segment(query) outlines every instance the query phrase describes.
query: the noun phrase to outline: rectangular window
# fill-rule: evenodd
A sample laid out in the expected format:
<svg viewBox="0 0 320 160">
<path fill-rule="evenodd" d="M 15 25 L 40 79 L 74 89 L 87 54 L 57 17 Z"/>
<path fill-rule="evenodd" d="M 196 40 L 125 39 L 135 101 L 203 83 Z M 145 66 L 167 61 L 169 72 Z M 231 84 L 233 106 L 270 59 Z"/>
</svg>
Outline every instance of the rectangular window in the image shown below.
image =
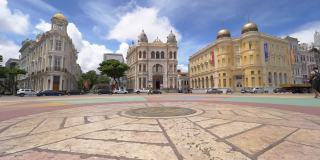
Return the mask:
<svg viewBox="0 0 320 160">
<path fill-rule="evenodd" d="M 146 72 L 146 65 L 144 63 L 143 68 L 143 72 Z"/>
<path fill-rule="evenodd" d="M 55 46 L 55 50 L 60 51 L 62 50 L 62 41 L 60 40 L 56 40 L 55 43 L 56 43 Z"/>
<path fill-rule="evenodd" d="M 61 57 L 59 56 L 54 56 L 54 70 L 56 71 L 60 71 L 61 65 Z"/>
</svg>

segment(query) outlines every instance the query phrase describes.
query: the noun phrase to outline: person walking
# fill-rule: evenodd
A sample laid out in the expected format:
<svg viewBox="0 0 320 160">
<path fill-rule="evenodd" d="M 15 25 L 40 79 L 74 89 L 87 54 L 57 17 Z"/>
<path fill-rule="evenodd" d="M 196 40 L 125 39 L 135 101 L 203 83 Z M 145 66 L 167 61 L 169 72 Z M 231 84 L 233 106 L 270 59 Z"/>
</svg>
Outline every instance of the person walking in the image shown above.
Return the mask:
<svg viewBox="0 0 320 160">
<path fill-rule="evenodd" d="M 312 72 L 311 73 L 310 81 L 313 91 L 314 89 L 315 97 L 313 98 L 318 98 L 320 95 L 320 73 L 318 69 L 318 67 L 314 67 Z"/>
</svg>

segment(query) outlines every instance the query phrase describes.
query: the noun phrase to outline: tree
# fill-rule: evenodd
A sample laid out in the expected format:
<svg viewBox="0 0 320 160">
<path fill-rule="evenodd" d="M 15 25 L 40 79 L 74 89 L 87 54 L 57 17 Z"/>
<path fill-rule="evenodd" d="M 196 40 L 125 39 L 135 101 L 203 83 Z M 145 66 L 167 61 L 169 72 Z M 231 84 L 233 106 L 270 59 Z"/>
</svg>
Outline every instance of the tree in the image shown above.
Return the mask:
<svg viewBox="0 0 320 160">
<path fill-rule="evenodd" d="M 112 78 L 115 82 L 115 86 L 119 85 L 117 79 L 124 76 L 126 71 L 130 68 L 129 67 L 127 64 L 119 62 L 120 61 L 116 60 L 111 59 L 113 60 L 102 61 L 104 62 L 100 63 L 100 67 L 97 69 L 101 71 L 101 74 L 105 74 Z"/>
<path fill-rule="evenodd" d="M 17 82 L 17 76 L 23 74 L 23 75 L 27 73 L 25 70 L 17 68 L 18 67 L 9 67 L 11 68 L 5 67 L 0 67 L 0 76 L 3 77 L 4 77 L 8 78 L 9 82 L 10 83 L 6 86 L 1 86 L 8 90 L 10 90 L 14 93 L 12 94 L 16 94 Z"/>
<path fill-rule="evenodd" d="M 98 80 L 98 76 L 96 72 L 97 71 L 91 70 L 87 72 L 82 74 L 80 80 L 79 79 L 78 84 L 79 88 L 82 88 L 83 84 L 83 83 L 86 79 L 89 83 L 89 89 L 91 89 L 93 85 L 97 84 Z"/>
</svg>

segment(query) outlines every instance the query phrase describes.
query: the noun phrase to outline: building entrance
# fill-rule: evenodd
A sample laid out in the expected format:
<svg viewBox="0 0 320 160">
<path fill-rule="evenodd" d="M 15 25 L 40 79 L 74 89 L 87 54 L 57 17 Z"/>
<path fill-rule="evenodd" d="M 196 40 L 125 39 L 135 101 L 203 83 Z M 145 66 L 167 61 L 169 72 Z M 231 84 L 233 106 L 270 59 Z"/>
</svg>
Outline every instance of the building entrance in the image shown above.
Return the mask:
<svg viewBox="0 0 320 160">
<path fill-rule="evenodd" d="M 53 90 L 55 91 L 59 91 L 60 81 L 60 76 L 53 76 Z"/>
<path fill-rule="evenodd" d="M 154 75 L 153 78 L 153 89 L 160 89 L 162 84 L 163 84 L 163 76 L 161 75 Z"/>
</svg>

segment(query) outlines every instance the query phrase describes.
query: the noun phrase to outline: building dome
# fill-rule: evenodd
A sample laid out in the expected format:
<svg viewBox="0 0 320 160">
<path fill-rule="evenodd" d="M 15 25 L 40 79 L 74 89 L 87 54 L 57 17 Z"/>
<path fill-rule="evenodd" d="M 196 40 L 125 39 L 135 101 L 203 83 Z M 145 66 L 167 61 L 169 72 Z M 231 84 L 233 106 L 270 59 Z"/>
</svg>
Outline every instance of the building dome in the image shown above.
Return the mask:
<svg viewBox="0 0 320 160">
<path fill-rule="evenodd" d="M 138 37 L 138 42 L 144 42 L 148 43 L 148 39 L 146 34 L 145 33 L 143 29 L 141 33 Z"/>
<path fill-rule="evenodd" d="M 242 33 L 243 34 L 250 31 L 257 31 L 258 33 L 258 26 L 256 24 L 252 22 L 249 22 L 247 23 L 243 26 L 241 34 Z"/>
<path fill-rule="evenodd" d="M 221 29 L 217 34 L 217 39 L 225 37 L 231 37 L 231 36 L 230 32 L 226 29 Z"/>
<path fill-rule="evenodd" d="M 51 18 L 57 19 L 63 21 L 67 21 L 65 17 L 62 13 L 57 13 Z"/>
<path fill-rule="evenodd" d="M 173 33 L 172 30 L 169 35 L 167 37 L 167 43 L 177 43 L 176 37 Z"/>
</svg>

